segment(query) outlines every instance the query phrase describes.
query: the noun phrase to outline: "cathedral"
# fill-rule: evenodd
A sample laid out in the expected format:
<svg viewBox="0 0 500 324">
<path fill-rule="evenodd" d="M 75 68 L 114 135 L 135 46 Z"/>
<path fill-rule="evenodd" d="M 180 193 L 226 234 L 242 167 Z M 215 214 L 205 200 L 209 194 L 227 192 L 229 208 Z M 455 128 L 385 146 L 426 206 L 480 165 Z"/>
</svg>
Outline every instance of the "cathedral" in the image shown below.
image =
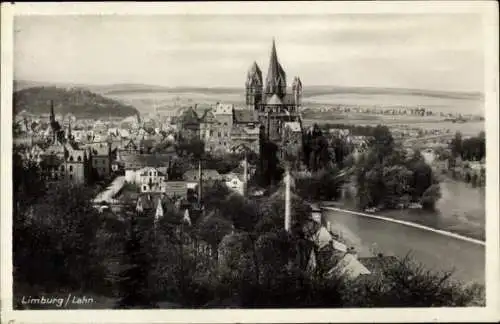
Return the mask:
<svg viewBox="0 0 500 324">
<path fill-rule="evenodd" d="M 258 115 L 259 121 L 263 126 L 265 137 L 272 141 L 281 141 L 286 125 L 297 131 L 298 128 L 301 133 L 302 128 L 299 110 L 301 106 L 302 94 L 302 84 L 299 77 L 294 77 L 291 87 L 291 93 L 287 93 L 287 81 L 286 74 L 278 59 L 275 42 L 273 39 L 270 59 L 266 78 L 264 82 L 261 70 L 255 61 L 248 71 L 246 82 L 246 103 L 247 109 L 256 111 Z"/>
</svg>

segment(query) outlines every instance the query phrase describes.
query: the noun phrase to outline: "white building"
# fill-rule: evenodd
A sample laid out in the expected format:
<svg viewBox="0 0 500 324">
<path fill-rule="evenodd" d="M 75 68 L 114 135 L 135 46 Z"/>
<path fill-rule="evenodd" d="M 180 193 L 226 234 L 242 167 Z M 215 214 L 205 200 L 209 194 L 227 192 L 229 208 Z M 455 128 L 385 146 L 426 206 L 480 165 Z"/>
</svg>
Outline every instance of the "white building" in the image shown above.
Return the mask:
<svg viewBox="0 0 500 324">
<path fill-rule="evenodd" d="M 244 186 L 245 184 L 243 180 L 243 176 L 240 175 L 235 173 L 230 173 L 225 175 L 225 183 L 228 188 L 242 195 L 244 194 Z"/>
<path fill-rule="evenodd" d="M 145 167 L 138 170 L 133 170 L 129 169 L 125 170 L 125 180 L 129 183 L 137 184 L 140 188 L 141 192 L 164 192 L 166 189 L 166 182 L 168 178 L 166 171 L 166 168 L 161 168 Z"/>
</svg>

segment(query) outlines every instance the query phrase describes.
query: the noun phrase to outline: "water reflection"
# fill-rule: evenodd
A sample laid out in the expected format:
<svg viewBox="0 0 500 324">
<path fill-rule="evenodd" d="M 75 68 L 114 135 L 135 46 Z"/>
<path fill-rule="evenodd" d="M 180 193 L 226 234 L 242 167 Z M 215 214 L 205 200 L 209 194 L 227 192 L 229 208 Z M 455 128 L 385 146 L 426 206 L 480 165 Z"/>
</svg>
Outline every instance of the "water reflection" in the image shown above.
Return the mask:
<svg viewBox="0 0 500 324">
<path fill-rule="evenodd" d="M 386 211 L 379 213 L 385 216 L 397 219 L 413 222 L 431 227 L 471 237 L 476 239 L 485 240 L 485 188 L 475 188 L 468 184 L 452 180 L 447 180 L 440 183 L 441 188 L 442 198 L 436 203 L 436 211 L 432 212 L 423 210 L 400 210 Z"/>
</svg>

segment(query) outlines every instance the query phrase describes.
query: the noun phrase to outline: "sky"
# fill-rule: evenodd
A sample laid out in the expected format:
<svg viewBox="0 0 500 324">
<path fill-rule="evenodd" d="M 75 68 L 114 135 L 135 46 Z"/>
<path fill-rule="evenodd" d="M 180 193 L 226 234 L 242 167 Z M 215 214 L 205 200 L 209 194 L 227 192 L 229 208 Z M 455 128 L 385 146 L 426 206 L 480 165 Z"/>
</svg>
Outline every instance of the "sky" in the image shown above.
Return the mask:
<svg viewBox="0 0 500 324">
<path fill-rule="evenodd" d="M 99 84 L 136 83 L 166 86 L 231 87 L 243 87 L 249 67 L 255 60 L 266 76 L 273 36 L 276 40 L 278 57 L 287 74 L 288 84 L 298 75 L 304 85 L 391 87 L 455 91 L 482 91 L 484 75 L 484 41 L 481 16 L 474 14 L 324 14 L 305 15 L 166 15 L 142 16 L 17 16 L 14 22 L 14 76 L 16 80 L 43 81 L 61 83 Z"/>
</svg>

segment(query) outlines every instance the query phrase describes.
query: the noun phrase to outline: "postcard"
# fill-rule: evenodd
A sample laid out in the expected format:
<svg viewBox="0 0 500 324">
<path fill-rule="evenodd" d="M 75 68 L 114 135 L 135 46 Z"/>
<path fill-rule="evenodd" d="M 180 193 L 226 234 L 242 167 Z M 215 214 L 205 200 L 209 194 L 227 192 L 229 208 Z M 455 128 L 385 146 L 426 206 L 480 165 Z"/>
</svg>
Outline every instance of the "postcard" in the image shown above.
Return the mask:
<svg viewBox="0 0 500 324">
<path fill-rule="evenodd" d="M 297 2 L 47 3 L 2 4 L 2 299 L 2 315 L 6 323 L 185 323 L 239 323 L 493 321 L 499 319 L 498 118 L 498 17 L 494 2 Z"/>
</svg>

